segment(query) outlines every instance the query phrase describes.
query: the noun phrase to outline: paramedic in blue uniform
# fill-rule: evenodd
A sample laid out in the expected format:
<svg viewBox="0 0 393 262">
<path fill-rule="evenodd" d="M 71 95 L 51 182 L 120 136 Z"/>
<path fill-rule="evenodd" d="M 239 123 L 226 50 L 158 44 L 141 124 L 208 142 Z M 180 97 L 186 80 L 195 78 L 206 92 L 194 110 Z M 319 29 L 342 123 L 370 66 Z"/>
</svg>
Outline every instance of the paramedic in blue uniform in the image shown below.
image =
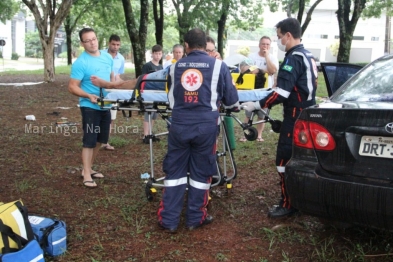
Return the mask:
<svg viewBox="0 0 393 262">
<path fill-rule="evenodd" d="M 277 78 L 277 87 L 272 93 L 262 100 L 255 102 L 249 102 L 242 104 L 247 106 L 244 110 L 251 111 L 272 106 L 276 104 L 282 103 L 284 108 L 284 117 L 277 146 L 276 161 L 277 170 L 280 177 L 281 193 L 281 200 L 279 204 L 270 209 L 268 216 L 272 218 L 286 217 L 298 211 L 291 206 L 288 195 L 286 191 L 284 178 L 285 166 L 291 157 L 292 151 L 293 130 L 295 122 L 302 109 L 315 104 L 316 80 L 316 73 L 313 69 L 313 55 L 302 46 L 301 41 L 301 28 L 299 22 L 293 18 L 288 18 L 279 22 L 276 26 L 278 40 L 277 41 L 278 48 L 286 53 L 283 62 L 280 67 Z"/>
<path fill-rule="evenodd" d="M 168 150 L 163 163 L 163 169 L 166 175 L 164 182 L 165 187 L 158 212 L 159 225 L 170 232 L 176 232 L 178 226 L 183 205 L 184 195 L 187 188 L 186 227 L 191 230 L 210 223 L 214 220 L 208 213 L 206 207 L 208 203 L 209 191 L 213 175 L 217 173 L 216 160 L 216 137 L 218 128 L 219 110 L 221 101 L 226 105 L 233 105 L 238 102 L 238 94 L 233 84 L 231 75 L 226 65 L 220 60 L 209 56 L 206 52 L 206 35 L 201 29 L 192 29 L 184 35 L 185 49 L 188 56 L 171 65 L 168 77 L 168 98 L 172 112 L 172 120 L 168 137 Z M 191 174 L 187 178 L 187 170 Z"/>
</svg>

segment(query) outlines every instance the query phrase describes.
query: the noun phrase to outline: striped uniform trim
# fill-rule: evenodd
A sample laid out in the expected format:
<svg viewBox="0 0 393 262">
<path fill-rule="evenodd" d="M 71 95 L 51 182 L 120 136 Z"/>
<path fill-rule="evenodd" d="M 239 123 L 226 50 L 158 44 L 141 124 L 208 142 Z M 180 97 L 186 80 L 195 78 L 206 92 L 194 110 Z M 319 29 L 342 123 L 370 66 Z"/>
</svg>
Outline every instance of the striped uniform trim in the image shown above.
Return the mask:
<svg viewBox="0 0 393 262">
<path fill-rule="evenodd" d="M 276 167 L 278 172 L 280 173 L 284 173 L 285 171 L 285 166 L 278 166 Z"/>
<path fill-rule="evenodd" d="M 175 65 L 177 64 L 172 64 L 171 69 L 170 67 L 171 84 L 170 89 L 169 87 L 168 98 L 169 104 L 172 109 L 174 108 L 174 103 L 175 103 L 173 94 L 174 90 L 174 77 Z"/>
<path fill-rule="evenodd" d="M 198 182 L 194 180 L 193 181 L 190 177 L 189 181 L 189 185 L 192 187 L 203 190 L 208 190 L 210 189 L 210 185 L 212 184 L 208 183 L 204 183 Z"/>
<path fill-rule="evenodd" d="M 287 91 L 278 87 L 277 87 L 275 91 L 280 95 L 286 98 L 288 98 L 290 94 L 291 93 Z"/>
<path fill-rule="evenodd" d="M 298 55 L 303 57 L 303 61 L 307 68 L 307 85 L 309 93 L 308 94 L 307 101 L 313 100 L 312 99 L 312 95 L 313 91 L 314 87 L 313 89 L 312 77 L 311 73 L 313 72 L 312 65 L 310 65 L 309 61 L 304 53 L 295 51 L 294 53 L 293 51 L 293 55 Z"/>
<path fill-rule="evenodd" d="M 183 177 L 178 179 L 173 179 L 169 180 L 165 179 L 164 182 L 165 187 L 173 187 L 185 184 L 187 184 L 187 177 Z"/>
<path fill-rule="evenodd" d="M 211 97 L 210 104 L 211 102 L 212 111 L 217 111 L 217 87 L 219 79 L 221 67 L 222 65 L 222 61 L 218 59 L 216 59 L 214 66 L 212 75 L 211 88 Z"/>
</svg>

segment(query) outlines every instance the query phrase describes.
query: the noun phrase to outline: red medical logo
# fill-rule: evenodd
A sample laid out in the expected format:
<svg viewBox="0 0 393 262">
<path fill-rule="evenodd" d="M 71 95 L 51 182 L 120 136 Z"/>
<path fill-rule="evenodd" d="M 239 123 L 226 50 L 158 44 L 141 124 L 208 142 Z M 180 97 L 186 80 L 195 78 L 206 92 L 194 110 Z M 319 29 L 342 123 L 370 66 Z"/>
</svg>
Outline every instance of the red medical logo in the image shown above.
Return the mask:
<svg viewBox="0 0 393 262">
<path fill-rule="evenodd" d="M 188 69 L 182 74 L 181 81 L 183 87 L 188 91 L 194 91 L 199 89 L 202 84 L 203 81 L 203 77 L 200 71 L 195 69 Z"/>
</svg>

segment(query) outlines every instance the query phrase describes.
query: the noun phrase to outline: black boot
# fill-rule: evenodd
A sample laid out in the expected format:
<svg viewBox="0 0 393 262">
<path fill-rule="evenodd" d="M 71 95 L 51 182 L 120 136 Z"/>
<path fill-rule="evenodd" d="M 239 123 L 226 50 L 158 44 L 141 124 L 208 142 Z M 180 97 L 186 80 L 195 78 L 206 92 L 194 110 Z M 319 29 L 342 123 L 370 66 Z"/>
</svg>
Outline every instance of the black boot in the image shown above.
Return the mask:
<svg viewBox="0 0 393 262">
<path fill-rule="evenodd" d="M 298 210 L 292 207 L 291 208 L 287 208 L 283 207 L 280 205 L 275 205 L 270 209 L 268 213 L 268 217 L 273 218 L 277 218 L 288 217 L 298 212 Z"/>
</svg>

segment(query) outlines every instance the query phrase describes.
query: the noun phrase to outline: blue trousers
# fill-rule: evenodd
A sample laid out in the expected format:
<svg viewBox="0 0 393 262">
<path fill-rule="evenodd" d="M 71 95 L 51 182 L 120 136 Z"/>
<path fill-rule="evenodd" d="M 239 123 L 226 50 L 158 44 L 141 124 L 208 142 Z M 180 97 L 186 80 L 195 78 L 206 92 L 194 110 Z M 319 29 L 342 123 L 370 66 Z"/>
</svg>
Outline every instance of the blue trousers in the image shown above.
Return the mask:
<svg viewBox="0 0 393 262">
<path fill-rule="evenodd" d="M 183 207 L 185 191 L 188 187 L 187 199 L 186 220 L 186 227 L 194 226 L 203 222 L 207 215 L 206 205 L 208 204 L 209 192 L 212 176 L 217 173 L 216 158 L 216 148 L 217 124 L 198 124 L 188 125 L 172 123 L 169 129 L 168 142 L 168 150 L 163 163 L 163 169 L 166 175 L 164 182 L 165 187 L 158 212 L 158 219 L 160 224 L 167 228 L 177 228 L 180 219 L 180 215 Z M 186 175 L 189 170 L 189 177 Z"/>
</svg>

